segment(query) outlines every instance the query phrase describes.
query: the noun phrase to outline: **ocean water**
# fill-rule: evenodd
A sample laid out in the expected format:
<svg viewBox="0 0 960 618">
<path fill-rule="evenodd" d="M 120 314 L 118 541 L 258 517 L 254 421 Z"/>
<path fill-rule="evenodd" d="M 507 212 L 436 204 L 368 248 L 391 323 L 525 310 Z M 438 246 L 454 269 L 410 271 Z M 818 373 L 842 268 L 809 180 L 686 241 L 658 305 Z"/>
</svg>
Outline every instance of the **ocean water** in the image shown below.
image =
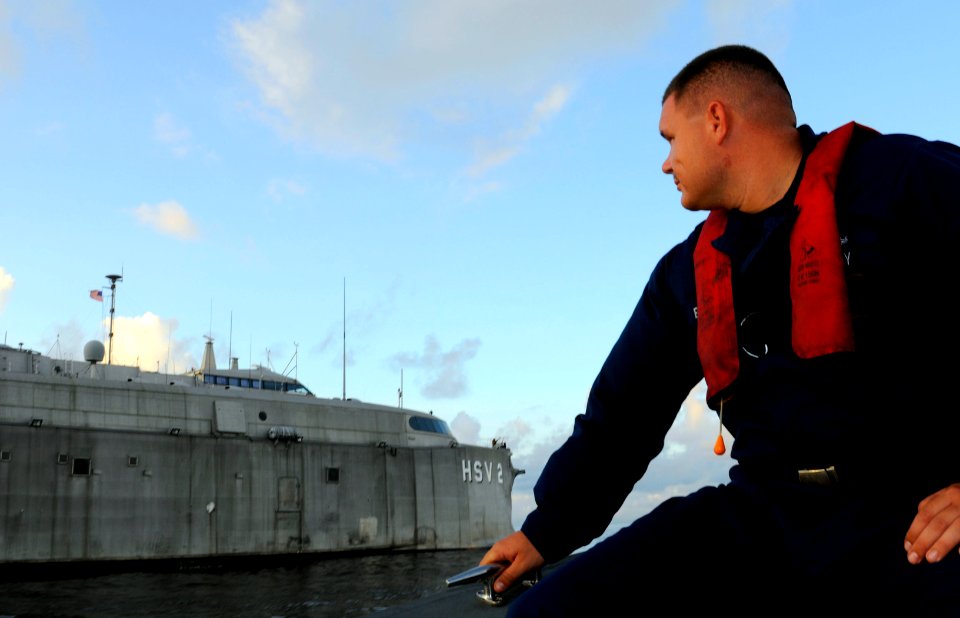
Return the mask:
<svg viewBox="0 0 960 618">
<path fill-rule="evenodd" d="M 270 565 L 262 568 L 246 563 L 243 568 L 214 567 L 175 570 L 90 574 L 8 576 L 0 582 L 0 617 L 35 618 L 126 618 L 172 616 L 187 618 L 301 618 L 352 617 L 374 615 L 446 589 L 446 578 L 476 565 L 485 553 L 483 549 L 320 558 L 287 566 Z"/>
</svg>

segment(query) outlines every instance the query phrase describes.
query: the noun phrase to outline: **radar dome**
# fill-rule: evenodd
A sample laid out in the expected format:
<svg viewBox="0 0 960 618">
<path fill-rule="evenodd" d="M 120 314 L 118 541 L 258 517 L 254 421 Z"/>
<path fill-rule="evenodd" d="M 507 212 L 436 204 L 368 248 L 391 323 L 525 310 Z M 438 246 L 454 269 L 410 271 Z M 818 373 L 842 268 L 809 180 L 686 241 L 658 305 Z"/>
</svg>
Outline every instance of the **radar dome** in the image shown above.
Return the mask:
<svg viewBox="0 0 960 618">
<path fill-rule="evenodd" d="M 99 340 L 91 340 L 85 344 L 83 349 L 84 357 L 87 362 L 94 363 L 103 362 L 105 351 L 104 345 Z"/>
</svg>

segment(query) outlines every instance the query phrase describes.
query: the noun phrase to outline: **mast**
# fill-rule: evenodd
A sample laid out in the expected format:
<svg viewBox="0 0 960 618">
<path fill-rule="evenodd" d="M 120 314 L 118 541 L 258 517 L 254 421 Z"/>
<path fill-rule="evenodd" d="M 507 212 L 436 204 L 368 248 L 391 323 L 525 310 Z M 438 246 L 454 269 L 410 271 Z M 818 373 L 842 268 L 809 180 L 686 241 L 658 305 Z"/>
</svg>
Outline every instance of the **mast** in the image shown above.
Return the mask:
<svg viewBox="0 0 960 618">
<path fill-rule="evenodd" d="M 115 293 L 117 281 L 122 280 L 122 275 L 110 274 L 105 277 L 111 281 L 111 296 L 110 319 L 109 341 L 108 350 L 108 365 L 111 364 L 112 356 L 112 348 L 114 332 L 113 332 L 115 308 Z"/>
<path fill-rule="evenodd" d="M 345 278 L 344 276 L 343 287 L 343 359 L 342 364 L 343 384 L 342 399 L 346 401 L 346 329 L 345 306 Z"/>
</svg>

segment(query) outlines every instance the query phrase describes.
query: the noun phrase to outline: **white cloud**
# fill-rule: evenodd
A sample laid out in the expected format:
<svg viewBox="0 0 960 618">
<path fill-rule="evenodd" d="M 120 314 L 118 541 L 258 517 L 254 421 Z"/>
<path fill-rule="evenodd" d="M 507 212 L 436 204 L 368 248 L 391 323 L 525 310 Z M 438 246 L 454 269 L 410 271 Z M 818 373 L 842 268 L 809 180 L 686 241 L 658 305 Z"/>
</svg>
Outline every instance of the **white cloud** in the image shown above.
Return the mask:
<svg viewBox="0 0 960 618">
<path fill-rule="evenodd" d="M 42 348 L 46 350 L 48 355 L 58 359 L 77 360 L 81 359 L 83 347 L 90 338 L 76 319 L 72 319 L 66 323 L 54 326 L 51 330 L 51 334 L 47 335 L 41 342 Z M 99 333 L 96 338 L 103 340 Z"/>
<path fill-rule="evenodd" d="M 784 49 L 790 40 L 789 15 L 795 4 L 794 0 L 706 0 L 706 14 L 713 31 L 715 40 L 719 44 L 745 40 L 750 35 L 759 36 L 760 40 L 751 44 L 761 47 L 769 54 L 774 51 Z"/>
<path fill-rule="evenodd" d="M 50 0 L 42 2 L 11 2 L 7 0 L 0 0 L 0 81 L 4 78 L 15 77 L 19 74 L 23 60 L 20 43 L 16 36 L 27 34 L 45 43 L 55 38 L 61 39 L 68 38 L 79 39 L 83 31 L 83 18 L 75 9 L 72 0 Z"/>
<path fill-rule="evenodd" d="M 18 74 L 20 63 L 20 51 L 14 39 L 13 30 L 13 19 L 12 10 L 6 1 L 0 0 L 0 77 L 9 77 Z"/>
<path fill-rule="evenodd" d="M 231 36 L 238 61 L 259 93 L 262 104 L 286 136 L 302 139 L 329 154 L 395 160 L 410 142 L 429 132 L 419 123 L 475 122 L 474 134 L 489 132 L 481 114 L 468 114 L 463 110 L 505 105 L 511 115 L 522 120 L 532 92 L 543 91 L 548 84 L 575 78 L 580 66 L 609 53 L 639 47 L 677 2 L 643 3 L 632 0 L 609 0 L 601 9 L 579 0 L 410 0 L 383 10 L 383 5 L 357 2 L 274 0 L 259 15 L 232 23 Z M 542 102 L 541 113 L 552 114 L 550 97 Z"/>
<path fill-rule="evenodd" d="M 544 124 L 563 109 L 571 95 L 571 89 L 564 85 L 556 85 L 540 100 L 535 103 L 532 110 L 523 127 L 519 130 L 509 131 L 493 144 L 479 146 L 477 160 L 468 168 L 468 175 L 475 178 L 485 175 L 489 171 L 506 163 L 520 153 L 524 144 L 535 136 L 539 134 Z"/>
<path fill-rule="evenodd" d="M 113 332 L 112 363 L 137 366 L 145 370 L 169 373 L 182 373 L 198 366 L 196 358 L 190 351 L 189 342 L 179 340 L 173 337 L 179 323 L 174 319 L 162 319 L 149 311 L 142 315 L 131 317 L 119 316 L 114 319 Z M 108 319 L 104 324 L 105 328 L 110 328 Z M 105 340 L 105 345 L 109 345 L 109 340 Z"/>
<path fill-rule="evenodd" d="M 498 181 L 487 181 L 479 184 L 472 184 L 467 190 L 464 197 L 464 202 L 472 202 L 487 194 L 494 193 L 500 191 L 503 185 Z"/>
<path fill-rule="evenodd" d="M 14 277 L 7 272 L 1 265 L 0 268 L 0 311 L 4 310 L 10 292 L 13 288 L 15 283 Z"/>
<path fill-rule="evenodd" d="M 220 160 L 216 153 L 201 145 L 196 144 L 190 129 L 179 122 L 168 112 L 163 112 L 154 117 L 153 124 L 153 135 L 155 140 L 169 148 L 173 155 L 181 158 L 193 155 L 200 156 L 205 162 L 216 162 Z"/>
<path fill-rule="evenodd" d="M 480 422 L 475 418 L 461 410 L 450 422 L 450 427 L 452 432 L 460 444 L 466 444 L 481 445 L 481 441 L 479 433 L 480 427 Z"/>
<path fill-rule="evenodd" d="M 341 367 L 344 361 L 343 354 L 344 337 L 349 333 L 349 343 L 346 350 L 346 366 L 353 366 L 356 353 L 362 357 L 370 337 L 375 335 L 381 323 L 395 311 L 396 296 L 399 288 L 398 282 L 393 282 L 383 295 L 368 305 L 352 309 L 345 316 L 345 323 L 338 321 L 329 325 L 325 335 L 317 342 L 309 345 L 309 354 L 328 356 L 331 366 Z"/>
<path fill-rule="evenodd" d="M 396 354 L 390 363 L 397 368 L 417 368 L 426 370 L 426 379 L 420 379 L 421 385 L 420 393 L 427 398 L 454 398 L 465 394 L 468 389 L 465 364 L 477 354 L 480 346 L 480 339 L 466 339 L 455 345 L 448 351 L 443 351 L 435 337 L 429 336 L 425 340 L 424 350 L 421 354 L 407 353 Z"/>
<path fill-rule="evenodd" d="M 306 192 L 306 187 L 297 181 L 288 179 L 274 178 L 269 181 L 267 189 L 268 195 L 275 201 L 282 201 L 289 196 L 294 196 L 298 197 L 303 196 Z"/>
<path fill-rule="evenodd" d="M 184 240 L 192 240 L 198 237 L 198 228 L 184 208 L 177 201 L 166 201 L 154 205 L 142 204 L 134 209 L 134 215 L 140 223 L 148 226 L 163 234 L 175 237 Z"/>
<path fill-rule="evenodd" d="M 154 136 L 156 140 L 165 145 L 169 146 L 172 152 L 179 157 L 184 157 L 190 153 L 192 136 L 189 129 L 178 124 L 171 114 L 167 113 L 158 114 L 154 119 L 153 126 Z"/>
</svg>

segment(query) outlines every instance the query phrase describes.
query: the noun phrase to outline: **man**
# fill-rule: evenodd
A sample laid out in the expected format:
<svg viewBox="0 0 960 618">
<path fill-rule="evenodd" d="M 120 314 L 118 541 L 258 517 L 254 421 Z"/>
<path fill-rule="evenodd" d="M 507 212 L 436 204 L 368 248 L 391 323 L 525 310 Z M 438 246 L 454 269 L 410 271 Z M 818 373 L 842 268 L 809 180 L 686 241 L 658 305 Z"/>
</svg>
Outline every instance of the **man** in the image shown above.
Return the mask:
<svg viewBox="0 0 960 618">
<path fill-rule="evenodd" d="M 480 563 L 509 562 L 494 589 L 508 589 L 525 573 L 560 560 L 599 536 L 661 447 L 683 400 L 702 378 L 708 386 L 707 402 L 734 437 L 730 482 L 671 499 L 593 547 L 570 557 L 510 604 L 510 616 L 604 614 L 609 607 L 648 608 L 672 603 L 683 609 L 733 610 L 736 615 L 771 615 L 770 598 L 789 609 L 831 613 L 835 607 L 905 609 L 908 615 L 960 615 L 960 417 L 951 398 L 960 328 L 955 322 L 956 248 L 960 246 L 960 147 L 905 135 L 884 135 L 854 122 L 823 135 L 796 123 L 791 96 L 777 68 L 758 50 L 736 45 L 714 48 L 691 61 L 669 84 L 663 98 L 660 132 L 670 147 L 662 171 L 673 177 L 684 209 L 709 212 L 706 220 L 658 262 L 632 316 L 594 381 L 585 413 L 577 417 L 572 435 L 550 458 L 534 489 L 537 505 L 519 531 L 495 543 Z"/>
</svg>

